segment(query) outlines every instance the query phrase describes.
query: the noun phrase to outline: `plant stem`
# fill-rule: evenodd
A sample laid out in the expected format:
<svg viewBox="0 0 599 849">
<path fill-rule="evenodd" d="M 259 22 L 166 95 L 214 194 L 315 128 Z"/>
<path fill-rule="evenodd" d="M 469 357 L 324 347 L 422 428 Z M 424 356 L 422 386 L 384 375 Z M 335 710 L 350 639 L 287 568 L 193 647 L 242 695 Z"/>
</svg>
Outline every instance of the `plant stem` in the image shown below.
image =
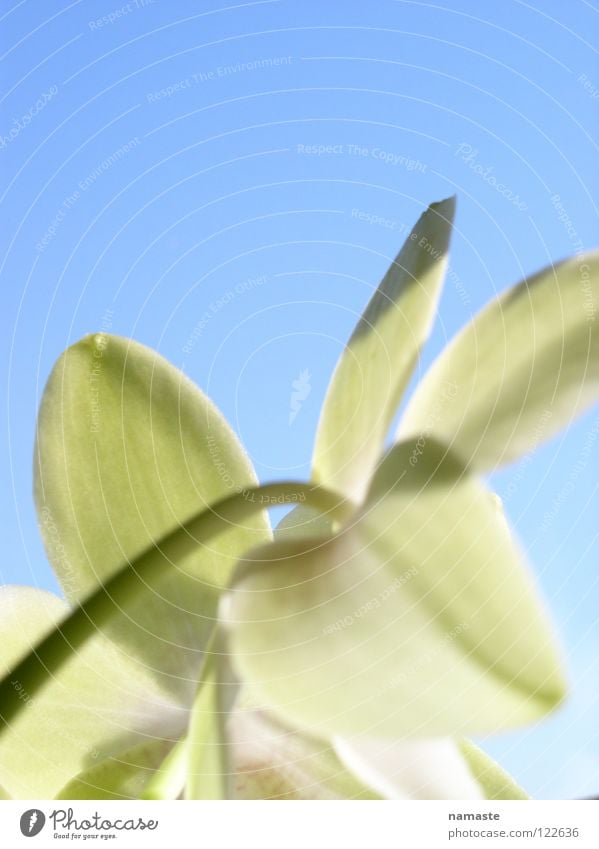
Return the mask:
<svg viewBox="0 0 599 849">
<path fill-rule="evenodd" d="M 146 785 L 141 797 L 145 800 L 177 800 L 184 790 L 187 774 L 187 740 L 184 736 L 174 746 L 161 765 L 153 774 Z"/>
<path fill-rule="evenodd" d="M 227 726 L 228 717 L 237 695 L 239 685 L 228 662 L 228 655 L 225 633 L 217 623 L 204 652 L 204 658 L 188 726 L 187 736 L 179 740 L 147 783 L 141 798 L 155 800 L 177 799 L 185 792 L 185 799 L 234 799 L 234 785 L 231 752 Z"/>
<path fill-rule="evenodd" d="M 231 747 L 228 732 L 228 717 L 239 690 L 239 685 L 229 664 L 226 636 L 221 626 L 217 623 L 206 654 L 188 726 L 187 771 L 185 793 L 186 799 L 230 799 L 234 797 L 234 782 Z"/>
<path fill-rule="evenodd" d="M 150 546 L 132 562 L 124 566 L 82 602 L 15 667 L 0 682 L 0 736 L 19 712 L 68 659 L 104 624 L 131 600 L 140 590 L 195 549 L 254 513 L 279 504 L 300 502 L 313 507 L 340 523 L 351 513 L 351 505 L 336 493 L 310 484 L 291 482 L 282 482 L 253 487 L 226 497 L 201 511 L 189 521 L 163 537 L 159 542 Z M 18 696 L 25 691 L 29 697 L 26 701 Z M 18 694 L 14 681 L 20 685 Z"/>
</svg>

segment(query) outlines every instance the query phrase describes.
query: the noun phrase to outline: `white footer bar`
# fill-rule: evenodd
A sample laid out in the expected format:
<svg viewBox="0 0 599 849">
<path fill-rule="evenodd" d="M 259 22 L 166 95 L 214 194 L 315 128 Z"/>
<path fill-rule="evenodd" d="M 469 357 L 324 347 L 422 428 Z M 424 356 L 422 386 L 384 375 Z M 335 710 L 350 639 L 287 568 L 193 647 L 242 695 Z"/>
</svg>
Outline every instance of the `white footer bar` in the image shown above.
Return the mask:
<svg viewBox="0 0 599 849">
<path fill-rule="evenodd" d="M 466 849 L 537 846 L 541 849 L 599 849 L 599 804 L 592 801 L 473 802 L 395 802 L 357 801 L 201 802 L 76 801 L 72 802 L 2 801 L 0 805 L 0 844 L 1 848 L 82 845 L 130 847 L 149 847 L 209 849 L 307 849 L 438 849 L 445 846 Z"/>
</svg>

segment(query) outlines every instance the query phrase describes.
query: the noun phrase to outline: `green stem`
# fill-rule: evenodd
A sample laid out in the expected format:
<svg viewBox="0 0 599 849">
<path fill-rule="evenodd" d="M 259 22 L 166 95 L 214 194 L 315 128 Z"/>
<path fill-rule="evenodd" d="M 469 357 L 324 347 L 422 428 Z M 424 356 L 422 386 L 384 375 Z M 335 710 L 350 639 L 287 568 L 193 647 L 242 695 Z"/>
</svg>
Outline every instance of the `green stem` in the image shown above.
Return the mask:
<svg viewBox="0 0 599 849">
<path fill-rule="evenodd" d="M 229 665 L 226 637 L 221 627 L 217 624 L 204 651 L 204 659 L 188 726 L 187 736 L 180 739 L 147 783 L 142 798 L 155 800 L 178 799 L 184 791 L 186 799 L 230 799 L 234 797 L 234 780 L 227 726 L 227 720 L 236 697 L 239 685 Z"/>
<path fill-rule="evenodd" d="M 145 800 L 171 800 L 178 799 L 184 789 L 187 776 L 187 740 L 184 736 L 178 741 L 162 763 L 149 780 L 145 787 L 141 798 Z"/>
<path fill-rule="evenodd" d="M 234 780 L 230 742 L 228 734 L 227 719 L 236 698 L 239 687 L 228 661 L 229 657 L 224 630 L 217 624 L 207 651 L 188 726 L 188 753 L 186 787 L 186 798 L 199 800 L 216 799 L 230 799 L 234 797 Z"/>
<path fill-rule="evenodd" d="M 352 507 L 337 494 L 323 488 L 297 482 L 283 482 L 250 488 L 228 496 L 204 510 L 148 548 L 136 559 L 123 567 L 75 608 L 55 629 L 38 643 L 33 649 L 0 683 L 0 735 L 19 712 L 68 659 L 75 652 L 105 623 L 141 591 L 144 585 L 150 584 L 161 574 L 203 544 L 254 513 L 282 503 L 287 504 L 299 501 L 327 514 L 335 521 L 344 521 Z M 27 701 L 18 696 L 24 692 L 28 695 Z"/>
</svg>

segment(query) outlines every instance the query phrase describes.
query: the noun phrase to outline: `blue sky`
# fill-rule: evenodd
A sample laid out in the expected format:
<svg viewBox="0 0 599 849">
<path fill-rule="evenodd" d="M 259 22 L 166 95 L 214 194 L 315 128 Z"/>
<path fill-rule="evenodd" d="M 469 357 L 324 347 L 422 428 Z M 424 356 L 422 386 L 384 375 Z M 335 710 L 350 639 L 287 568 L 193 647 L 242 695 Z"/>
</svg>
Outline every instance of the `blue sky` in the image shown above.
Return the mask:
<svg viewBox="0 0 599 849">
<path fill-rule="evenodd" d="M 31 458 L 37 404 L 52 363 L 64 348 L 86 332 L 105 328 L 154 346 L 196 380 L 224 412 L 248 448 L 261 480 L 307 476 L 318 411 L 335 362 L 363 307 L 413 222 L 429 202 L 457 192 L 458 208 L 450 271 L 436 328 L 419 366 L 422 370 L 444 343 L 481 305 L 521 276 L 597 241 L 599 65 L 596 49 L 599 6 L 584 0 L 487 3 L 454 0 L 437 4 L 386 0 L 365 3 L 274 0 L 217 6 L 214 2 L 87 0 L 45 3 L 2 1 L 0 5 L 1 101 L 0 105 L 2 345 L 3 412 L 2 423 L 3 580 L 57 589 L 38 536 L 31 494 Z M 552 609 L 567 654 L 573 694 L 567 707 L 545 724 L 483 742 L 535 796 L 557 798 L 599 793 L 599 626 L 597 619 L 598 408 L 529 458 L 493 477 Z M 292 384 L 303 374 L 305 400 L 290 424 Z"/>
</svg>

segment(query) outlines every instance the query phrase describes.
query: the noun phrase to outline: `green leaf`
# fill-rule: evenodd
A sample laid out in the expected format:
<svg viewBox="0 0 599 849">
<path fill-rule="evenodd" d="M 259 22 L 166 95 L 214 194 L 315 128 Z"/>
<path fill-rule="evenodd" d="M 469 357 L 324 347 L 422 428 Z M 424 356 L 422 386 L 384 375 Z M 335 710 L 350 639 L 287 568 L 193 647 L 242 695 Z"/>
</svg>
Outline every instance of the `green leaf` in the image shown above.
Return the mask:
<svg viewBox="0 0 599 849">
<path fill-rule="evenodd" d="M 403 740 L 359 739 L 347 740 L 338 738 L 335 742 L 335 749 L 342 762 L 366 783 L 377 790 L 386 799 L 485 799 L 481 786 L 474 776 L 457 743 L 449 738 L 422 740 Z"/>
<path fill-rule="evenodd" d="M 322 410 L 314 449 L 313 480 L 359 500 L 364 493 L 369 477 L 381 454 L 386 435 L 404 390 L 416 365 L 421 348 L 428 337 L 434 319 L 445 272 L 455 204 L 453 197 L 431 205 L 419 220 L 370 301 L 337 364 Z"/>
<path fill-rule="evenodd" d="M 308 735 L 282 723 L 253 701 L 248 699 L 246 690 L 245 702 L 233 711 L 230 721 L 230 736 L 234 746 L 236 775 L 235 784 L 235 797 L 239 799 L 299 800 L 330 799 L 376 799 L 380 797 L 342 764 L 330 743 Z"/>
<path fill-rule="evenodd" d="M 44 393 L 39 416 L 35 470 L 35 495 L 40 524 L 48 556 L 69 599 L 79 600 L 155 542 L 218 499 L 255 483 L 254 472 L 236 437 L 210 401 L 185 376 L 155 352 L 131 340 L 102 334 L 86 337 L 63 354 L 53 370 Z M 238 556 L 251 546 L 270 537 L 267 517 L 262 512 L 203 547 L 200 539 L 193 554 L 182 559 L 164 577 L 151 584 L 106 627 L 106 633 L 140 660 L 184 705 L 191 703 L 202 658 L 201 652 L 214 626 L 219 593 L 228 581 Z"/>
<path fill-rule="evenodd" d="M 430 440 L 423 450 L 415 442 L 397 445 L 378 469 L 365 504 L 353 521 L 336 536 L 281 540 L 252 552 L 239 570 L 227 606 L 231 650 L 239 673 L 273 711 L 304 728 L 322 736 L 431 737 L 499 730 L 535 720 L 557 705 L 565 692 L 551 632 L 519 549 L 504 519 L 485 489 L 441 446 Z"/>
<path fill-rule="evenodd" d="M 535 449 L 538 444 L 548 439 L 599 398 L 599 334 L 595 325 L 599 293 L 599 252 L 570 259 L 546 269 L 508 290 L 482 310 L 455 338 L 435 361 L 411 398 L 398 432 L 398 438 L 419 437 L 424 441 L 431 435 L 446 443 L 470 466 L 484 470 L 509 462 Z"/>
<path fill-rule="evenodd" d="M 156 738 L 163 740 L 177 739 L 185 725 L 186 713 L 160 690 L 147 670 L 131 660 L 125 652 L 98 633 L 79 651 L 72 655 L 41 693 L 32 697 L 17 678 L 12 681 L 14 692 L 25 706 L 0 738 L 0 783 L 13 798 L 30 799 L 51 799 L 72 777 L 89 770 L 93 771 L 113 756 L 132 746 L 145 746 Z M 68 612 L 68 606 L 53 594 L 28 587 L 0 587 L 0 641 L 2 648 L 0 675 L 8 673 L 42 636 L 58 624 Z"/>
<path fill-rule="evenodd" d="M 461 740 L 459 743 L 460 749 L 467 761 L 470 769 L 485 792 L 485 798 L 489 800 L 526 800 L 530 798 L 525 792 L 503 768 L 479 748 L 469 740 Z"/>
<path fill-rule="evenodd" d="M 55 798 L 60 799 L 78 799 L 109 800 L 140 799 L 148 782 L 172 749 L 173 742 L 157 739 L 144 742 L 103 760 L 75 777 L 62 788 Z"/>
</svg>

